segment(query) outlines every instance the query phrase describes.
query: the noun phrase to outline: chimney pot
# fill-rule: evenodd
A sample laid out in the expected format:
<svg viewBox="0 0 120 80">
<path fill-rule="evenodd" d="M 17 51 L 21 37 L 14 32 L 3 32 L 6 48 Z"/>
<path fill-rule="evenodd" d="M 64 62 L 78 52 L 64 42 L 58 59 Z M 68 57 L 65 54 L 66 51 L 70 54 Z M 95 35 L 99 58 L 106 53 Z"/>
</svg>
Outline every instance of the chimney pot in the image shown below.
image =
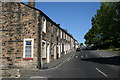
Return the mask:
<svg viewBox="0 0 120 80">
<path fill-rule="evenodd" d="M 28 0 L 28 5 L 32 7 L 35 7 L 35 0 Z"/>
</svg>

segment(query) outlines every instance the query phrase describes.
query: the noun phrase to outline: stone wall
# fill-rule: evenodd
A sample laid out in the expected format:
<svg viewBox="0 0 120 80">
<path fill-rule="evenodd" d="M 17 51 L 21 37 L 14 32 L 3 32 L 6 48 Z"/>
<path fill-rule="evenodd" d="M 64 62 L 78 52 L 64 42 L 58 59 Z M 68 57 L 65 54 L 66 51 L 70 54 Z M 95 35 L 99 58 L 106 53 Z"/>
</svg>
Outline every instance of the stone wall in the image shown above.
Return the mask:
<svg viewBox="0 0 120 80">
<path fill-rule="evenodd" d="M 2 41 L 3 39 L 2 46 L 2 51 L 4 58 L 4 62 L 6 66 L 10 66 L 14 65 L 15 67 L 15 65 L 23 67 L 23 66 L 26 67 L 30 67 L 25 65 L 31 65 L 36 64 L 37 58 L 37 26 L 38 28 L 37 23 L 38 25 L 37 21 L 38 17 L 37 16 L 38 11 L 34 10 L 27 6 L 18 2 L 4 2 L 2 5 L 2 27 L 3 25 L 2 30 Z M 33 38 L 34 40 L 34 58 L 31 62 L 31 60 L 27 61 L 23 60 L 23 40 L 27 38 L 27 39 L 29 38 Z M 35 65 L 34 66 L 35 68 Z"/>
<path fill-rule="evenodd" d="M 46 50 L 49 43 L 50 47 L 50 54 L 49 52 L 50 56 L 50 61 L 51 61 L 56 58 L 56 52 L 55 48 L 56 50 L 57 40 L 57 28 L 54 23 L 55 22 L 53 22 L 49 19 L 43 15 L 41 16 L 44 16 L 46 19 L 46 33 L 42 32 L 42 39 L 47 42 L 45 43 L 47 44 L 46 47 Z M 48 58 L 46 56 L 46 59 L 45 60 Z M 44 61 L 45 62 L 46 64 L 46 61 Z"/>
</svg>

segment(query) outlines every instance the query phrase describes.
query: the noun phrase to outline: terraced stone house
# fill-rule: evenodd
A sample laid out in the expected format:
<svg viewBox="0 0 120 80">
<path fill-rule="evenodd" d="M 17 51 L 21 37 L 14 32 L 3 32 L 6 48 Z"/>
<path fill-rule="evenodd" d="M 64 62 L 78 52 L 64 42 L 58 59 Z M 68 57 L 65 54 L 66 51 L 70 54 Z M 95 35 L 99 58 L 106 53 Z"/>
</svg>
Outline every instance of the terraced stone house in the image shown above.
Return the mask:
<svg viewBox="0 0 120 80">
<path fill-rule="evenodd" d="M 61 28 L 59 24 L 57 24 L 53 21 L 45 14 L 40 10 L 36 8 L 35 7 L 35 2 L 28 2 L 28 4 L 26 4 L 19 2 L 2 2 L 2 18 L 1 16 L 2 22 L 2 27 L 0 27 L 0 31 L 2 32 L 2 50 L 3 62 L 5 66 L 9 66 L 26 67 L 37 68 L 39 60 L 41 60 L 43 64 L 48 63 L 50 63 L 52 60 L 57 59 L 72 51 L 78 47 L 78 43 L 77 40 L 75 40 L 71 34 L 70 34 L 65 30 Z"/>
</svg>

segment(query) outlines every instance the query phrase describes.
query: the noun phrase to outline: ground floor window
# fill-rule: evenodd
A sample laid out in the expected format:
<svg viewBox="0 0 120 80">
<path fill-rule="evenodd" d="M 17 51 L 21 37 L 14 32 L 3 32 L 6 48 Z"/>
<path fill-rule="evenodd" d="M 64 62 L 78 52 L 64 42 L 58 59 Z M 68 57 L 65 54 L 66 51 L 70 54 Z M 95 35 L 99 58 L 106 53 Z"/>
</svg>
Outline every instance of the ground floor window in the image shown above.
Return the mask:
<svg viewBox="0 0 120 80">
<path fill-rule="evenodd" d="M 32 59 L 33 57 L 33 51 L 34 39 L 24 39 L 24 47 L 23 58 L 26 59 Z"/>
</svg>

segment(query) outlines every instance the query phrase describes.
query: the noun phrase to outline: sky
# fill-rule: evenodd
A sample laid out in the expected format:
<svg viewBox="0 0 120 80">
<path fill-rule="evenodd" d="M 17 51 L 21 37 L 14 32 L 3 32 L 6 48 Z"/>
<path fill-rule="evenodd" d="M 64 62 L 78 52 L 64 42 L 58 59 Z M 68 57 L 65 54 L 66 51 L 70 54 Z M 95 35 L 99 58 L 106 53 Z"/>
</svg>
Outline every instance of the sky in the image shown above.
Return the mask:
<svg viewBox="0 0 120 80">
<path fill-rule="evenodd" d="M 89 30 L 92 26 L 91 25 L 91 21 L 92 15 L 93 17 L 96 13 L 96 10 L 99 9 L 100 5 L 100 3 L 98 2 L 36 2 L 36 8 L 40 9 L 42 11 L 50 18 L 55 22 L 58 24 L 60 24 L 61 27 L 68 30 L 69 33 L 72 34 L 75 39 L 80 43 L 84 43 L 85 39 L 84 41 L 84 36 Z"/>
</svg>

